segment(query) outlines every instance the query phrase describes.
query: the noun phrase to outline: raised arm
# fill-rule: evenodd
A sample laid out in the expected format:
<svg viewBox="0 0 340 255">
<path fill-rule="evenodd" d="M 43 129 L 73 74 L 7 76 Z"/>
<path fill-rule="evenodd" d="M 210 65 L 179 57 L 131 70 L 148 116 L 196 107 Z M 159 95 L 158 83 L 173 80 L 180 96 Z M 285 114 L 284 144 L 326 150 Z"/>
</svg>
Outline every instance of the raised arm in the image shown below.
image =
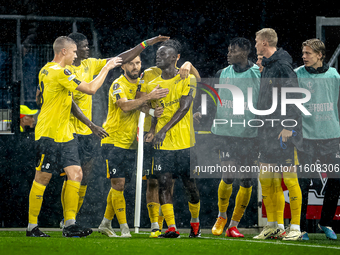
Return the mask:
<svg viewBox="0 0 340 255">
<path fill-rule="evenodd" d="M 148 46 L 150 46 L 159 42 L 162 42 L 167 40 L 171 37 L 165 36 L 163 36 L 159 35 L 159 36 L 148 39 L 137 45 L 133 48 L 124 52 L 119 54 L 117 57 L 120 57 L 122 60 L 122 64 L 126 63 L 132 60 L 136 57 Z M 106 59 L 108 60 L 108 61 L 112 59 L 110 58 Z"/>
<path fill-rule="evenodd" d="M 201 80 L 200 74 L 199 73 L 195 67 L 190 63 L 192 62 L 187 61 L 180 67 L 179 72 L 181 79 L 185 79 L 189 77 L 189 73 L 190 74 L 194 75 L 197 81 L 200 82 Z"/>
<path fill-rule="evenodd" d="M 128 98 L 122 98 L 117 101 L 117 105 L 125 112 L 135 110 L 141 107 L 145 104 L 150 100 L 156 100 L 164 97 L 168 94 L 169 90 L 167 89 L 159 89 L 159 85 L 158 85 L 148 94 L 144 93 L 138 98 L 131 100 L 126 99 Z"/>
<path fill-rule="evenodd" d="M 113 58 L 109 61 L 107 63 L 102 69 L 98 75 L 95 79 L 88 83 L 82 80 L 76 89 L 86 94 L 93 95 L 95 94 L 97 90 L 101 87 L 106 78 L 109 71 L 114 68 L 121 65 L 123 60 L 119 57 L 114 57 L 116 58 Z"/>
</svg>

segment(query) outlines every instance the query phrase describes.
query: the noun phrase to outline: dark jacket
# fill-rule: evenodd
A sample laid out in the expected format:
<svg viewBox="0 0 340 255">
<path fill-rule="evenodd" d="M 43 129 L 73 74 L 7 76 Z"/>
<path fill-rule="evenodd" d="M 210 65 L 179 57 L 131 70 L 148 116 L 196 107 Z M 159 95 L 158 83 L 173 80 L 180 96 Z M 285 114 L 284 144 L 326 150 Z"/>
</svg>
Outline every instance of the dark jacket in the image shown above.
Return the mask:
<svg viewBox="0 0 340 255">
<path fill-rule="evenodd" d="M 286 109 L 286 115 L 282 115 L 281 110 L 281 88 L 286 87 L 299 87 L 296 73 L 294 71 L 292 65 L 292 59 L 290 55 L 280 47 L 270 58 L 263 58 L 262 63 L 264 69 L 261 76 L 261 80 L 259 96 L 257 108 L 259 110 L 267 110 L 272 107 L 273 99 L 273 88 L 277 88 L 277 105 L 276 109 L 271 115 L 259 116 L 257 117 L 265 122 L 263 127 L 259 128 L 259 137 L 268 141 L 268 139 L 273 139 L 277 140 L 278 135 L 284 128 L 288 130 L 293 130 L 297 132 L 295 137 L 289 139 L 299 150 L 302 149 L 302 124 L 301 111 L 293 104 L 287 104 Z M 293 99 L 301 98 L 301 94 L 297 93 L 287 93 L 286 98 Z M 281 123 L 283 121 L 285 126 L 294 126 L 296 122 L 299 123 L 294 127 L 283 127 Z M 290 119 L 296 121 L 284 121 Z M 265 121 L 269 119 L 276 121 Z"/>
</svg>

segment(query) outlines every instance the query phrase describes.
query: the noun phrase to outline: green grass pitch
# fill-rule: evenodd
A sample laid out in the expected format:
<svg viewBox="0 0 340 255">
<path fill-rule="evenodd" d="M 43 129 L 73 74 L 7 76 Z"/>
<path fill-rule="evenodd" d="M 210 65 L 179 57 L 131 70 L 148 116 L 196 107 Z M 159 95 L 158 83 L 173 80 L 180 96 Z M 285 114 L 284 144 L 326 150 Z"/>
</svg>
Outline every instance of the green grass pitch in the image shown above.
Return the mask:
<svg viewBox="0 0 340 255">
<path fill-rule="evenodd" d="M 310 241 L 290 241 L 290 242 L 278 240 L 252 240 L 253 235 L 247 235 L 241 239 L 227 238 L 223 235 L 219 236 L 214 236 L 211 234 L 203 234 L 201 238 L 189 239 L 187 234 L 181 234 L 181 237 L 177 239 L 165 239 L 149 238 L 149 233 L 143 232 L 138 234 L 132 233 L 132 238 L 109 238 L 96 232 L 85 238 L 63 238 L 61 232 L 57 231 L 46 232 L 52 237 L 48 238 L 36 238 L 26 237 L 24 231 L 0 231 L 0 250 L 2 255 L 10 255 L 14 254 L 27 255 L 36 255 L 45 254 L 49 255 L 58 254 L 70 254 L 74 255 L 97 254 L 103 255 L 108 254 L 116 255 L 121 254 L 146 254 L 150 255 L 155 254 L 226 254 L 230 255 L 243 254 L 272 254 L 283 255 L 290 254 L 309 255 L 316 254 L 320 255 L 327 254 L 340 254 L 340 241 L 333 241 L 327 240 L 324 234 L 310 234 Z"/>
</svg>

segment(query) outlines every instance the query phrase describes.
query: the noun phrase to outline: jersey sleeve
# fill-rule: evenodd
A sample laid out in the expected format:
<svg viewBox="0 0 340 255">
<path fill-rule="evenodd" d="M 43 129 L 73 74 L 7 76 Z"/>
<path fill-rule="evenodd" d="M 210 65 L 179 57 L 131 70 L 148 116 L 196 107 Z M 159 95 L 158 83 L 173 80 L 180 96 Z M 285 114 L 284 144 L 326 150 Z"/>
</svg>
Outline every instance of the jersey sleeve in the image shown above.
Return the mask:
<svg viewBox="0 0 340 255">
<path fill-rule="evenodd" d="M 147 86 L 146 82 L 147 82 L 145 79 L 145 73 L 143 72 L 140 76 L 139 84 L 138 85 L 137 90 L 138 92 L 142 92 L 146 93 L 147 92 L 146 89 L 146 84 Z"/>
<path fill-rule="evenodd" d="M 94 70 L 94 75 L 98 75 L 104 66 L 106 65 L 107 61 L 106 59 L 97 59 L 91 58 L 91 64 L 93 67 L 95 71 Z"/>
<path fill-rule="evenodd" d="M 141 88 L 140 91 L 141 92 L 149 93 L 151 91 L 148 91 L 148 85 L 154 78 L 150 72 L 143 72 L 140 79 Z"/>
<path fill-rule="evenodd" d="M 193 97 L 194 98 L 196 94 L 196 89 L 197 85 L 196 78 L 192 75 L 190 75 L 186 80 L 184 86 L 183 85 L 182 95 L 185 96 L 189 96 L 189 95 Z"/>
<path fill-rule="evenodd" d="M 114 83 L 111 88 L 111 90 L 110 97 L 113 103 L 116 103 L 119 99 L 123 98 L 127 98 L 124 86 L 118 83 Z"/>
<path fill-rule="evenodd" d="M 78 86 L 78 85 L 82 82 L 77 79 L 75 74 L 70 71 L 69 69 L 65 68 L 60 73 L 58 77 L 58 82 L 64 87 L 72 92 L 74 92 Z"/>
</svg>

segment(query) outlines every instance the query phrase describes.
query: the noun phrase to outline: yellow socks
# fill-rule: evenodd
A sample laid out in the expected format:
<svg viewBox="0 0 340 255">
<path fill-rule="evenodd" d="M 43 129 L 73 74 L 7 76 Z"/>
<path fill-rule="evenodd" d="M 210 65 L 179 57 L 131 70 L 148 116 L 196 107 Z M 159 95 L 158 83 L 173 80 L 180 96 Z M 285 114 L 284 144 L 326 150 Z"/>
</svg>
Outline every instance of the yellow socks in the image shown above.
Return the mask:
<svg viewBox="0 0 340 255">
<path fill-rule="evenodd" d="M 277 220 L 277 224 L 284 224 L 284 216 L 285 200 L 281 183 L 282 181 L 281 173 L 274 173 L 273 186 L 272 200 L 274 205 L 274 209 L 276 213 L 275 220 L 276 222 Z"/>
<path fill-rule="evenodd" d="M 113 189 L 111 188 L 108 194 L 107 199 L 107 204 L 105 212 L 104 217 L 105 218 L 109 220 L 112 220 L 113 219 L 115 214 L 112 202 L 112 191 Z"/>
<path fill-rule="evenodd" d="M 159 203 L 151 202 L 147 204 L 148 213 L 149 213 L 150 222 L 152 223 L 156 223 L 157 222 L 158 224 L 159 212 L 160 205 Z"/>
<path fill-rule="evenodd" d="M 80 182 L 69 180 L 67 180 L 67 181 L 64 193 L 64 219 L 65 225 L 68 220 L 74 220 L 75 222 L 76 214 L 76 213 L 78 206 L 79 195 L 78 195 L 80 187 Z"/>
<path fill-rule="evenodd" d="M 84 201 L 85 196 L 87 189 L 87 185 L 81 185 L 79 189 L 79 191 L 78 196 L 79 194 L 78 204 L 76 212 L 76 214 L 78 214 Z M 63 211 L 65 211 L 65 200 L 64 202 L 65 190 L 67 185 L 67 181 L 64 181 L 63 184 L 61 195 L 61 200 Z M 65 219 L 65 214 L 64 217 Z"/>
<path fill-rule="evenodd" d="M 85 196 L 87 189 L 87 185 L 81 185 L 79 191 L 79 199 L 78 203 L 77 214 L 78 214 L 84 201 Z"/>
<path fill-rule="evenodd" d="M 291 225 L 300 225 L 301 210 L 302 200 L 302 195 L 300 187 L 298 182 L 297 173 L 291 173 L 287 172 L 289 173 L 283 173 L 284 180 L 285 184 L 286 185 L 289 192 L 290 203 L 291 215 Z"/>
<path fill-rule="evenodd" d="M 40 212 L 43 200 L 43 195 L 46 188 L 47 187 L 34 181 L 33 182 L 29 197 L 29 224 L 37 224 L 37 220 Z"/>
<path fill-rule="evenodd" d="M 163 204 L 165 205 L 161 205 L 161 208 L 166 222 L 169 227 L 172 225 L 175 225 L 175 220 L 174 213 L 173 204 Z"/>
<path fill-rule="evenodd" d="M 233 211 L 232 219 L 233 221 L 240 222 L 241 219 L 249 203 L 251 196 L 252 191 L 252 187 L 246 188 L 245 188 L 241 186 L 240 187 L 236 197 L 235 204 L 234 213 Z"/>
<path fill-rule="evenodd" d="M 222 213 L 226 212 L 229 204 L 229 200 L 232 193 L 232 184 L 227 184 L 222 180 L 221 179 L 218 190 L 218 202 L 219 212 Z M 225 216 L 224 218 L 226 218 Z"/>
<path fill-rule="evenodd" d="M 199 222 L 199 218 L 200 206 L 200 202 L 196 203 L 197 204 L 193 204 L 189 202 L 188 201 L 189 209 L 189 210 L 191 214 L 191 221 L 189 222 Z"/>
<path fill-rule="evenodd" d="M 163 227 L 164 217 L 162 211 L 161 206 L 159 207 L 159 211 L 158 222 L 159 228 L 161 231 Z"/>
<path fill-rule="evenodd" d="M 273 185 L 273 174 L 269 172 L 267 172 L 261 171 L 260 173 L 259 180 L 261 184 L 262 193 L 262 197 L 264 204 L 266 208 L 266 211 L 268 222 L 275 222 L 276 220 L 275 210 L 274 205 L 274 201 L 272 201 Z"/>
<path fill-rule="evenodd" d="M 64 180 L 61 193 L 61 201 L 63 212 L 63 216 L 65 219 L 64 211 L 65 213 L 65 207 L 64 200 L 65 190 L 67 183 L 67 182 L 68 181 Z"/>
<path fill-rule="evenodd" d="M 112 205 L 117 218 L 120 225 L 122 224 L 126 224 L 127 223 L 126 216 L 126 204 L 124 196 L 124 191 L 118 191 L 114 189 L 111 188 L 111 193 Z"/>
</svg>

